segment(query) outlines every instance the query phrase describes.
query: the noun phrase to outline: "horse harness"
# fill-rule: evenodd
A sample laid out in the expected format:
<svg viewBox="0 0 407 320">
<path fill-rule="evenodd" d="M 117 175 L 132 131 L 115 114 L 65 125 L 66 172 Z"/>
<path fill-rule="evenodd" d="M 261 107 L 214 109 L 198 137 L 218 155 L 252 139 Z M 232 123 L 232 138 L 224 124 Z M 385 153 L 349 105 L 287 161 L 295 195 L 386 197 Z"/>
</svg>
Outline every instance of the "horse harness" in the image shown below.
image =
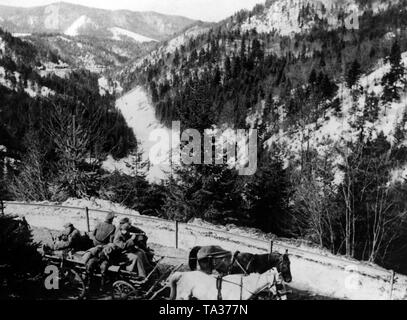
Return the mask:
<svg viewBox="0 0 407 320">
<path fill-rule="evenodd" d="M 240 253 L 239 251 L 236 251 L 233 256 L 232 260 L 228 268 L 228 273 L 230 274 L 232 267 L 235 263 L 239 266 L 238 267 L 242 270 L 245 275 L 246 275 L 250 274 L 248 273 L 249 267 L 254 259 L 254 256 L 250 259 L 248 264 L 247 264 L 246 268 L 244 268 L 237 258 Z"/>
<path fill-rule="evenodd" d="M 247 268 L 244 268 L 237 258 L 240 253 L 240 251 L 236 251 L 233 256 L 231 262 L 228 267 L 227 273 L 230 274 L 231 269 L 234 264 L 236 263 L 241 270 L 242 270 L 245 275 L 249 274 L 248 270 L 254 260 L 255 256 L 253 255 L 249 261 L 246 267 Z M 217 252 L 208 255 L 204 258 L 208 259 L 210 269 L 212 270 L 215 269 L 214 262 L 214 258 L 222 258 L 227 256 L 228 254 L 224 252 Z M 203 258 L 199 259 L 198 257 L 197 260 L 198 260 L 205 259 Z"/>
</svg>

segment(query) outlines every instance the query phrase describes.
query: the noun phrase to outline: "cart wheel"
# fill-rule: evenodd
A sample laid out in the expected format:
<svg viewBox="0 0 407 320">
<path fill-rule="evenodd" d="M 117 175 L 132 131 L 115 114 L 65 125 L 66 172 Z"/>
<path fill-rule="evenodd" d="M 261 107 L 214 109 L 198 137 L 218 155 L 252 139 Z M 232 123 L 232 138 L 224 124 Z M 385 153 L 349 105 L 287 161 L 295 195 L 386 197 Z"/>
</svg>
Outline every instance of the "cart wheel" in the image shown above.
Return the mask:
<svg viewBox="0 0 407 320">
<path fill-rule="evenodd" d="M 138 294 L 138 290 L 132 285 L 129 283 L 125 281 L 119 280 L 121 281 L 117 281 L 113 284 L 112 297 L 115 300 L 127 300 L 136 298 Z"/>
<path fill-rule="evenodd" d="M 60 288 L 65 299 L 73 300 L 71 299 L 79 300 L 85 298 L 86 288 L 85 284 L 79 273 L 73 269 L 69 268 L 65 268 L 61 270 L 60 279 Z"/>
</svg>

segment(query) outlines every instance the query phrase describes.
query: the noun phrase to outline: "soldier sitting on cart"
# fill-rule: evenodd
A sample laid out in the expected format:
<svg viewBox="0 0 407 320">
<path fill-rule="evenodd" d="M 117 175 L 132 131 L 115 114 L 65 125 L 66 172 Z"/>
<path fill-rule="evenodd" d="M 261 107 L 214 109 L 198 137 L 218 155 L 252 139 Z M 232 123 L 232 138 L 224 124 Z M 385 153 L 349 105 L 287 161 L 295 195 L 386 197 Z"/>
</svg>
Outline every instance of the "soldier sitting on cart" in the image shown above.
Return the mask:
<svg viewBox="0 0 407 320">
<path fill-rule="evenodd" d="M 114 221 L 115 216 L 113 212 L 109 212 L 106 217 L 104 222 L 98 224 L 94 230 L 92 234 L 92 238 L 94 245 L 94 246 L 105 245 L 111 243 L 113 239 L 115 234 L 116 228 L 113 224 L 113 219 Z"/>
<path fill-rule="evenodd" d="M 72 223 L 66 223 L 64 226 L 64 231 L 58 236 L 56 241 L 51 245 L 44 245 L 44 251 L 52 251 L 63 254 L 72 251 L 79 251 L 82 243 L 82 238 L 80 232 L 76 229 Z"/>
<path fill-rule="evenodd" d="M 106 277 L 109 266 L 110 266 L 118 262 L 120 250 L 113 244 L 111 243 L 105 246 L 101 245 L 97 246 L 88 250 L 83 257 L 83 261 L 85 265 L 86 269 L 87 277 L 87 286 L 89 287 L 92 280 L 92 276 L 96 273 L 94 272 L 100 271 L 101 275 L 101 289 L 103 289 L 105 285 L 106 281 Z"/>
<path fill-rule="evenodd" d="M 114 239 L 113 244 L 122 250 L 122 253 L 127 263 L 126 270 L 132 272 L 137 272 L 139 276 L 144 278 L 147 277 L 147 272 L 151 271 L 152 267 L 145 252 L 137 246 L 136 242 L 137 234 L 130 234 L 131 226 L 128 222 L 121 224 L 119 229 L 116 233 Z"/>
<path fill-rule="evenodd" d="M 137 249 L 144 251 L 150 264 L 154 264 L 153 260 L 154 256 L 154 253 L 152 249 L 148 247 L 147 243 L 148 237 L 144 231 L 137 227 L 131 224 L 130 219 L 126 217 L 120 220 L 118 229 L 120 230 L 120 227 L 124 224 L 128 224 L 130 225 L 129 232 L 131 234 L 135 234 L 136 236 L 134 241 L 136 246 L 139 248 Z"/>
</svg>

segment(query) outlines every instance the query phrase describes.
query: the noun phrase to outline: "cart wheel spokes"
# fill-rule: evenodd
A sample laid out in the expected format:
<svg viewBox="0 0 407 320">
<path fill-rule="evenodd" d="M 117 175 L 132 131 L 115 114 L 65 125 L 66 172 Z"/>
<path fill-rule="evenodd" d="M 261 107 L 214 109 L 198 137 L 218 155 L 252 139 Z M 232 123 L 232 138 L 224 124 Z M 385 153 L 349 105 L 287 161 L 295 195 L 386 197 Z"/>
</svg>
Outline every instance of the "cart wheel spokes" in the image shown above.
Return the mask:
<svg viewBox="0 0 407 320">
<path fill-rule="evenodd" d="M 125 281 L 119 280 L 121 281 L 117 281 L 113 284 L 112 297 L 115 300 L 127 300 L 136 298 L 137 294 L 137 292 L 136 288 L 129 283 Z"/>
<path fill-rule="evenodd" d="M 66 299 L 82 299 L 85 297 L 86 289 L 85 284 L 82 278 L 79 273 L 74 270 L 70 268 L 65 268 L 61 271 L 60 278 L 60 282 L 61 288 L 63 295 Z"/>
</svg>

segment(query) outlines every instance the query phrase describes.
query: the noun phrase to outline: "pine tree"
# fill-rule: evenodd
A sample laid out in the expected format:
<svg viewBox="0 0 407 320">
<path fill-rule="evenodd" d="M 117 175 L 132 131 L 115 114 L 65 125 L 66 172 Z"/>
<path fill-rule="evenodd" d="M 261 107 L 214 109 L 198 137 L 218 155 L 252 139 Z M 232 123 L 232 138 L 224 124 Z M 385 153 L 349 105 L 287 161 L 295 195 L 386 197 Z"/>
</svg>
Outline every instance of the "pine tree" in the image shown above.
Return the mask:
<svg viewBox="0 0 407 320">
<path fill-rule="evenodd" d="M 386 103 L 390 103 L 394 101 L 399 101 L 400 97 L 400 91 L 403 87 L 405 83 L 405 68 L 403 63 L 401 60 L 401 52 L 400 47 L 397 41 L 395 41 L 392 46 L 391 51 L 389 56 L 386 60 L 390 65 L 390 71 L 384 75 L 382 80 L 383 90 L 382 100 Z"/>
<path fill-rule="evenodd" d="M 44 147 L 41 146 L 37 133 L 30 129 L 25 138 L 25 145 L 27 149 L 27 156 L 24 157 L 20 165 L 19 172 L 10 185 L 11 192 L 16 199 L 26 201 L 44 201 L 50 199 L 49 184 L 49 180 L 45 173 L 47 165 L 45 157 Z"/>
<path fill-rule="evenodd" d="M 83 111 L 77 114 L 69 114 L 65 108 L 61 106 L 55 106 L 54 111 L 50 120 L 47 130 L 49 136 L 54 142 L 59 159 L 57 166 L 58 174 L 56 178 L 56 182 L 57 188 L 56 195 L 65 198 L 68 196 L 80 198 L 87 197 L 98 189 L 94 184 L 98 178 L 97 172 L 101 165 L 99 159 L 90 159 L 90 155 L 89 148 L 93 141 L 101 141 L 100 132 L 95 131 L 95 135 L 91 137 L 90 133 L 91 129 L 99 124 L 98 113 L 93 114 L 94 118 L 90 119 L 86 126 L 83 126 L 84 121 L 83 119 L 84 115 Z"/>
<path fill-rule="evenodd" d="M 361 68 L 360 64 L 356 58 L 352 63 L 346 75 L 346 83 L 348 88 L 352 88 L 355 84 L 356 85 L 359 80 L 361 73 Z"/>
<path fill-rule="evenodd" d="M 256 173 L 250 182 L 249 182 L 245 191 L 246 197 L 249 201 L 248 210 L 249 217 L 254 223 L 254 225 L 260 227 L 263 231 L 270 232 L 280 235 L 286 235 L 289 209 L 289 187 L 288 178 L 286 172 L 283 168 L 283 162 L 277 157 L 276 157 L 263 162 L 259 167 Z"/>
<path fill-rule="evenodd" d="M 225 79 L 228 80 L 231 78 L 232 74 L 232 70 L 231 61 L 228 55 L 225 59 L 224 71 L 225 73 Z"/>
<path fill-rule="evenodd" d="M 175 51 L 173 61 L 174 66 L 177 67 L 180 65 L 180 54 L 178 48 Z"/>
<path fill-rule="evenodd" d="M 311 85 L 315 85 L 315 84 L 317 80 L 317 74 L 315 70 L 316 69 L 312 69 L 312 70 L 309 77 L 308 82 Z"/>
</svg>

